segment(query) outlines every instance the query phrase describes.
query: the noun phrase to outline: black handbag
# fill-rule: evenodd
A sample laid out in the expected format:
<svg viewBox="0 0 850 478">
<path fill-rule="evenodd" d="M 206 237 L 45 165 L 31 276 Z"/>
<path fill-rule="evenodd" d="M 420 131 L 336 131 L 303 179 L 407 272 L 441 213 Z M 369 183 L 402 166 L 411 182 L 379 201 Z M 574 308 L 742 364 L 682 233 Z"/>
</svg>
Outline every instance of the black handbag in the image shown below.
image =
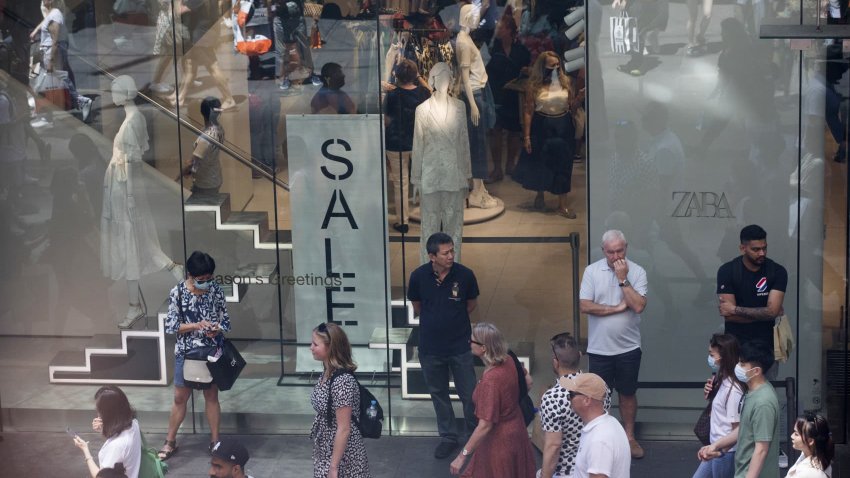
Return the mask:
<svg viewBox="0 0 850 478">
<path fill-rule="evenodd" d="M 213 382 L 217 385 L 219 390 L 224 391 L 230 390 L 246 365 L 246 362 L 237 349 L 230 340 L 225 339 L 221 348 L 221 356 L 214 362 L 208 362 L 207 366 L 212 376 Z"/>
<path fill-rule="evenodd" d="M 698 418 L 692 431 L 703 445 L 708 445 L 711 443 L 710 438 L 710 421 L 713 404 L 713 400 L 719 390 L 719 383 L 715 375 L 713 382 L 712 390 L 707 398 L 708 402 L 707 405 Z"/>
<path fill-rule="evenodd" d="M 519 388 L 519 407 L 522 413 L 524 421 L 526 426 L 530 425 L 534 419 L 536 412 L 533 401 L 528 394 L 528 389 L 525 380 L 525 374 L 523 366 L 513 351 L 508 350 L 508 354 L 512 359 L 516 368 L 517 372 Z"/>
</svg>

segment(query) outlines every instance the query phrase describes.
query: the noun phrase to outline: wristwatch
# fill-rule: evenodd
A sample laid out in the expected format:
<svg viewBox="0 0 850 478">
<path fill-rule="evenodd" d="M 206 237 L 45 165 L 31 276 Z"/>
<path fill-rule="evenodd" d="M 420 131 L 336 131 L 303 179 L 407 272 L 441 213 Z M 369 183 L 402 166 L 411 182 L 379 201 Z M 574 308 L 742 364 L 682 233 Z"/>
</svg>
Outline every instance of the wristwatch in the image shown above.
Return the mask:
<svg viewBox="0 0 850 478">
<path fill-rule="evenodd" d="M 631 284 L 628 279 L 625 279 L 625 280 L 619 283 L 619 287 L 626 287 L 631 285 Z"/>
<path fill-rule="evenodd" d="M 463 457 L 464 456 L 468 456 L 472 453 L 470 451 L 465 448 L 463 448 L 461 453 Z"/>
</svg>

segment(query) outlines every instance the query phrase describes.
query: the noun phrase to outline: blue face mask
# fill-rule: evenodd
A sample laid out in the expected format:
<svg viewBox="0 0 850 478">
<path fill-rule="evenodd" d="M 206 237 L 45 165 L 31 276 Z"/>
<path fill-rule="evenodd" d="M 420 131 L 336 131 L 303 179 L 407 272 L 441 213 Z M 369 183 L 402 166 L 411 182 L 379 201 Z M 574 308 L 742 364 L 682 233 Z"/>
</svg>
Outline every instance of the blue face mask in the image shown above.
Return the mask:
<svg viewBox="0 0 850 478">
<path fill-rule="evenodd" d="M 212 279 L 205 281 L 198 281 L 197 279 L 193 279 L 195 288 L 201 290 L 208 290 L 211 286 L 213 282 L 213 280 Z"/>
<path fill-rule="evenodd" d="M 738 379 L 742 382 L 747 383 L 751 377 L 750 377 L 746 374 L 750 371 L 744 369 L 739 363 L 735 367 L 735 374 Z"/>
<path fill-rule="evenodd" d="M 708 365 L 711 369 L 713 372 L 717 372 L 719 368 L 717 361 L 710 355 L 708 355 L 707 360 Z"/>
</svg>

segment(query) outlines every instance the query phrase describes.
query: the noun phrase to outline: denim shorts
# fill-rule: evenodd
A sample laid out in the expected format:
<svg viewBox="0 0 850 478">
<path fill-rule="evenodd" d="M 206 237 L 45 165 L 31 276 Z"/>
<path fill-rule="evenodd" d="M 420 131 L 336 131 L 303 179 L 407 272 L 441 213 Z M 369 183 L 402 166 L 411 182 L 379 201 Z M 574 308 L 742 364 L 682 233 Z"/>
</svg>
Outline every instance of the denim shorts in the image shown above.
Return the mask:
<svg viewBox="0 0 850 478">
<path fill-rule="evenodd" d="M 642 354 L 641 348 L 633 350 L 622 354 L 608 356 L 595 354 L 588 354 L 589 358 L 589 371 L 598 375 L 603 379 L 612 391 L 616 389 L 621 395 L 630 396 L 636 394 L 638 383 L 638 378 Z"/>
<path fill-rule="evenodd" d="M 184 369 L 184 361 L 185 359 L 183 355 L 176 355 L 175 358 L 174 381 L 174 385 L 178 387 L 186 387 L 184 380 L 183 367 Z"/>
</svg>

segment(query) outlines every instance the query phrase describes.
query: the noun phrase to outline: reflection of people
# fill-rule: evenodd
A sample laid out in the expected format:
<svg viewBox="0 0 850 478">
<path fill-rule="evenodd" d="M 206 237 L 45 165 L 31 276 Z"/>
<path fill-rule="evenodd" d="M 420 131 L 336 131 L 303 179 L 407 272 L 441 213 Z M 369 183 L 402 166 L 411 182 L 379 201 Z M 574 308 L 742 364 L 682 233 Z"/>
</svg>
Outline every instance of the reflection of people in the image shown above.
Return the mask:
<svg viewBox="0 0 850 478">
<path fill-rule="evenodd" d="M 614 0 L 611 8 L 626 10 L 631 17 L 636 17 L 638 36 L 638 50 L 629 52 L 631 58 L 628 62 L 617 67 L 619 71 L 635 76 L 640 76 L 646 73 L 644 54 L 657 54 L 659 50 L 658 36 L 660 31 L 665 31 L 669 17 L 669 5 L 668 0 Z"/>
<path fill-rule="evenodd" d="M 337 477 L 366 478 L 371 477 L 364 443 L 358 427 L 353 424 L 354 413 L 360 410 L 360 397 L 358 383 L 353 374 L 357 367 L 352 358 L 352 350 L 348 337 L 339 325 L 332 323 L 322 323 L 313 330 L 310 349 L 314 359 L 322 362 L 324 370 L 310 396 L 311 405 L 316 413 L 311 432 L 311 438 L 313 442 L 313 478 Z"/>
<path fill-rule="evenodd" d="M 180 41 L 182 43 L 184 30 L 178 19 L 173 16 L 173 7 L 180 11 L 180 0 L 159 0 L 158 4 L 159 10 L 156 26 L 155 39 L 152 54 L 158 57 L 153 78 L 149 87 L 152 92 L 160 94 L 170 93 L 173 89 L 171 85 L 163 83 L 167 68 L 173 64 L 175 49 L 174 40 L 175 26 L 180 34 L 177 34 L 178 47 L 182 48 Z"/>
<path fill-rule="evenodd" d="M 179 8 L 181 15 L 181 23 L 187 27 L 187 36 L 184 40 L 184 54 L 182 58 L 184 75 L 179 90 L 179 95 L 177 99 L 181 105 L 185 103 L 189 88 L 193 83 L 197 75 L 198 67 L 203 66 L 207 69 L 220 92 L 223 99 L 222 110 L 227 111 L 236 107 L 235 101 L 231 94 L 227 79 L 219 66 L 215 52 L 219 39 L 218 13 L 217 15 L 218 2 L 214 0 L 183 0 Z"/>
<path fill-rule="evenodd" d="M 27 207 L 23 199 L 22 188 L 24 176 L 24 161 L 26 157 L 26 147 L 27 137 L 25 131 L 26 125 L 29 120 L 29 110 L 24 93 L 8 86 L 9 76 L 2 75 L 0 79 L 0 194 L 4 195 L 16 212 L 22 212 Z"/>
<path fill-rule="evenodd" d="M 479 289 L 475 275 L 470 269 L 454 261 L 454 245 L 450 236 L 443 233 L 436 233 L 428 238 L 426 245 L 430 261 L 411 272 L 408 288 L 408 297 L 420 322 L 420 334 L 419 355 L 423 374 L 435 411 L 441 441 L 434 452 L 437 459 L 447 458 L 457 447 L 459 440 L 476 426 L 475 410 L 472 397 L 476 379 L 469 343 L 472 332 L 469 315 L 476 308 Z M 462 403 L 465 420 L 463 429 L 459 429 L 449 394 L 449 375 L 450 371 L 458 395 Z"/>
<path fill-rule="evenodd" d="M 118 463 L 122 463 L 128 478 L 138 478 L 141 460 L 142 440 L 139 424 L 124 392 L 119 388 L 113 385 L 108 385 L 100 388 L 95 394 L 95 406 L 98 416 L 92 420 L 92 429 L 102 434 L 106 439 L 98 454 L 96 463 L 90 452 L 88 442 L 77 435 L 73 438 L 75 445 L 82 450 L 85 457 L 85 462 L 91 477 L 96 478 L 101 468 L 113 467 Z"/>
<path fill-rule="evenodd" d="M 571 188 L 575 140 L 574 124 L 571 114 L 571 103 L 574 99 L 571 79 L 563 73 L 559 58 L 554 52 L 548 51 L 540 54 L 535 62 L 526 88 L 523 115 L 524 151 L 521 155 L 513 178 L 525 188 L 537 192 L 534 202 L 534 208 L 540 210 L 545 208 L 544 191 L 558 195 L 558 214 L 569 219 L 576 219 L 576 213 L 567 207 L 567 196 Z"/>
<path fill-rule="evenodd" d="M 787 472 L 786 477 L 793 478 L 828 478 L 833 476 L 831 463 L 834 457 L 834 445 L 830 431 L 829 425 L 825 417 L 819 414 L 808 413 L 797 419 L 794 425 L 794 430 L 790 437 L 793 448 L 801 452 L 800 456 L 793 466 Z"/>
<path fill-rule="evenodd" d="M 767 258 L 766 230 L 757 225 L 750 225 L 743 228 L 740 233 L 740 256 L 720 266 L 717 273 L 717 292 L 719 300 L 719 313 L 725 320 L 725 332 L 736 337 L 741 346 L 755 340 L 772 344 L 775 318 L 782 314 L 784 297 L 788 280 L 787 271 L 783 266 Z M 775 377 L 777 370 L 768 371 L 766 368 L 763 373 Z"/>
<path fill-rule="evenodd" d="M 87 122 L 90 116 L 92 100 L 77 93 L 75 79 L 68 57 L 68 33 L 65 23 L 65 6 L 63 0 L 42 0 L 43 5 L 47 12 L 44 19 L 32 33 L 31 39 L 40 34 L 39 46 L 42 56 L 42 68 L 49 73 L 59 70 L 66 71 L 68 76 L 67 86 L 69 87 L 71 96 L 75 106 L 81 111 L 83 121 Z"/>
<path fill-rule="evenodd" d="M 211 454 L 209 474 L 210 478 L 252 478 L 245 474 L 245 467 L 250 456 L 248 451 L 243 444 L 232 438 L 225 438 L 213 444 Z"/>
<path fill-rule="evenodd" d="M 119 323 L 119 327 L 131 327 L 136 320 L 144 316 L 146 311 L 141 299 L 138 281 L 142 276 L 167 268 L 178 280 L 183 278 L 183 268 L 174 263 L 161 249 L 156 226 L 148 207 L 147 197 L 142 179 L 142 156 L 148 148 L 148 138 L 145 118 L 133 101 L 138 92 L 135 83 L 131 77 L 124 75 L 116 78 L 111 85 L 113 101 L 116 105 L 124 107 L 126 116 L 113 141 L 113 153 L 104 178 L 104 199 L 101 216 L 101 267 L 104 275 L 114 280 L 126 279 L 128 284 L 129 308 L 125 319 Z"/>
<path fill-rule="evenodd" d="M 581 418 L 572 408 L 569 393 L 560 383 L 561 378 L 574 378 L 580 374 L 579 363 L 581 356 L 580 348 L 573 336 L 568 333 L 562 333 L 553 337 L 550 342 L 552 349 L 552 366 L 556 376 L 556 383 L 544 393 L 541 399 L 539 410 L 544 439 L 542 466 L 539 476 L 559 478 L 574 476 L 574 465 L 583 426 Z M 603 404 L 603 409 L 606 413 L 610 408 L 610 394 L 606 394 Z"/>
<path fill-rule="evenodd" d="M 68 148 L 71 153 L 78 162 L 79 172 L 79 178 L 85 189 L 90 205 L 91 212 L 96 215 L 99 213 L 102 206 L 103 196 L 103 181 L 106 171 L 106 163 L 99 150 L 90 137 L 82 133 L 76 133 L 69 141 Z"/>
<path fill-rule="evenodd" d="M 274 0 L 272 7 L 274 14 L 273 23 L 276 58 L 276 75 L 280 82 L 280 89 L 286 90 L 291 87 L 290 75 L 299 67 L 306 68 L 315 86 L 319 79 L 314 76 L 312 55 L 306 29 L 303 0 Z"/>
<path fill-rule="evenodd" d="M 712 371 L 712 377 L 706 382 L 705 391 L 706 398 L 711 404 L 709 439 L 710 443 L 699 450 L 698 455 L 700 463 L 692 478 L 734 478 L 735 447 L 740 419 L 740 412 L 738 406 L 746 390 L 746 385 L 737 378 L 734 371 L 739 359 L 738 343 L 734 336 L 727 334 L 714 334 L 710 340 L 708 351 L 708 364 Z M 723 439 L 724 448 L 720 448 L 716 444 Z"/>
<path fill-rule="evenodd" d="M 605 257 L 588 266 L 582 279 L 580 293 L 580 308 L 582 313 L 588 314 L 588 341 L 589 369 L 603 378 L 610 387 L 618 391 L 621 416 L 633 458 L 642 458 L 644 453 L 634 434 L 634 425 L 638 405 L 636 395 L 642 353 L 640 328 L 641 315 L 647 304 L 647 283 L 645 269 L 626 258 L 628 243 L 620 230 L 609 230 L 602 235 L 602 248 Z"/>
<path fill-rule="evenodd" d="M 431 96 L 430 90 L 419 83 L 419 72 L 415 63 L 404 58 L 396 67 L 396 87 L 386 94 L 384 108 L 387 167 L 393 184 L 394 200 L 397 222 L 392 226 L 400 232 L 408 222 L 409 210 L 409 190 L 408 181 L 414 130 L 415 109 Z"/>
<path fill-rule="evenodd" d="M 496 26 L 493 46 L 490 52 L 491 57 L 486 66 L 487 75 L 494 98 L 496 119 L 494 128 L 489 132 L 490 149 L 494 168 L 486 182 L 495 182 L 501 180 L 505 173 L 512 174 L 521 146 L 521 123 L 518 92 L 504 89 L 507 83 L 517 78 L 530 65 L 530 51 L 518 41 L 518 28 L 509 6 Z M 503 140 L 507 142 L 505 167 L 503 172 L 501 157 Z"/>
<path fill-rule="evenodd" d="M 536 461 L 517 397 L 520 392 L 518 380 L 530 381 L 530 376 L 519 377 L 514 361 L 508 353 L 507 344 L 501 332 L 492 323 L 483 322 L 475 324 L 469 341 L 472 354 L 481 359 L 485 366 L 481 381 L 477 384 L 473 396 L 478 424 L 460 453 L 450 465 L 451 474 L 458 475 L 470 454 L 472 456 L 463 473 L 464 477 L 514 478 L 531 478 L 535 476 Z"/>
<path fill-rule="evenodd" d="M 185 385 L 183 370 L 185 355 L 194 348 L 220 346 L 223 340 L 222 333 L 230 330 L 231 326 L 222 289 L 213 277 L 215 270 L 215 260 L 206 253 L 194 251 L 185 262 L 188 276 L 170 291 L 167 317 L 165 321 L 165 332 L 177 336 L 175 347 L 174 398 L 170 414 L 167 435 L 163 446 L 158 453 L 160 459 L 166 460 L 175 454 L 178 450 L 176 439 L 177 432 L 186 415 L 188 401 L 192 390 Z M 218 398 L 218 388 L 214 383 L 207 389 L 203 390 L 205 411 L 211 434 L 210 450 L 218 439 L 221 410 Z"/>
<path fill-rule="evenodd" d="M 218 123 L 221 112 L 221 103 L 219 99 L 212 97 L 207 97 L 202 101 L 200 109 L 205 123 L 205 127 L 202 134 L 195 142 L 191 158 L 183 163 L 183 174 L 192 176 L 193 182 L 191 190 L 194 195 L 214 195 L 218 193 L 222 183 L 222 175 L 218 143 L 224 143 L 224 128 Z"/>
<path fill-rule="evenodd" d="M 573 410 L 580 416 L 584 424 L 576 457 L 573 475 L 577 478 L 611 478 L 628 477 L 630 473 L 629 441 L 618 421 L 604 410 L 604 402 L 608 393 L 605 381 L 599 376 L 593 373 L 586 373 L 571 377 L 560 378 L 559 382 L 568 392 Z"/>
<path fill-rule="evenodd" d="M 429 83 L 434 89 L 433 95 L 416 107 L 412 148 L 411 183 L 418 186 L 421 196 L 420 260 L 423 264 L 429 261 L 424 241 L 435 232 L 443 231 L 452 238 L 458 258 L 460 257 L 464 209 L 463 203 L 468 187 L 468 179 L 471 175 L 465 107 L 462 102 L 448 95 L 448 89 L 452 81 L 451 69 L 446 63 L 438 63 L 429 71 Z"/>
<path fill-rule="evenodd" d="M 686 0 L 689 14 L 687 23 L 688 39 L 688 44 L 686 50 L 687 55 L 692 56 L 698 56 L 707 53 L 707 48 L 705 35 L 710 22 L 713 4 L 713 0 Z M 699 5 L 700 1 L 702 2 L 702 16 L 697 27 L 697 21 L 699 14 Z"/>
<path fill-rule="evenodd" d="M 775 390 L 764 373 L 774 365 L 773 344 L 757 340 L 741 344 L 739 363 L 735 367 L 736 377 L 747 385 L 748 390 L 742 403 L 737 438 L 737 450 L 735 456 L 735 477 L 775 477 L 780 475 L 778 463 L 779 455 L 779 434 L 780 408 Z M 717 445 L 717 449 L 724 449 L 727 444 L 723 439 Z"/>
<path fill-rule="evenodd" d="M 323 65 L 321 72 L 321 78 L 323 86 L 315 94 L 311 101 L 311 110 L 313 114 L 357 114 L 356 107 L 348 94 L 341 90 L 345 83 L 345 75 L 341 66 L 336 63 L 330 62 Z"/>
<path fill-rule="evenodd" d="M 470 36 L 470 32 L 478 28 L 480 19 L 478 7 L 471 4 L 465 4 L 460 9 L 460 21 L 461 29 L 457 36 L 456 43 L 457 60 L 460 70 L 461 97 L 468 106 L 467 126 L 473 181 L 473 186 L 468 198 L 469 207 L 492 208 L 500 204 L 487 190 L 484 185 L 484 179 L 488 178 L 488 152 L 487 129 L 492 128 L 495 121 L 492 94 L 487 83 L 488 77 L 480 52 Z"/>
</svg>

